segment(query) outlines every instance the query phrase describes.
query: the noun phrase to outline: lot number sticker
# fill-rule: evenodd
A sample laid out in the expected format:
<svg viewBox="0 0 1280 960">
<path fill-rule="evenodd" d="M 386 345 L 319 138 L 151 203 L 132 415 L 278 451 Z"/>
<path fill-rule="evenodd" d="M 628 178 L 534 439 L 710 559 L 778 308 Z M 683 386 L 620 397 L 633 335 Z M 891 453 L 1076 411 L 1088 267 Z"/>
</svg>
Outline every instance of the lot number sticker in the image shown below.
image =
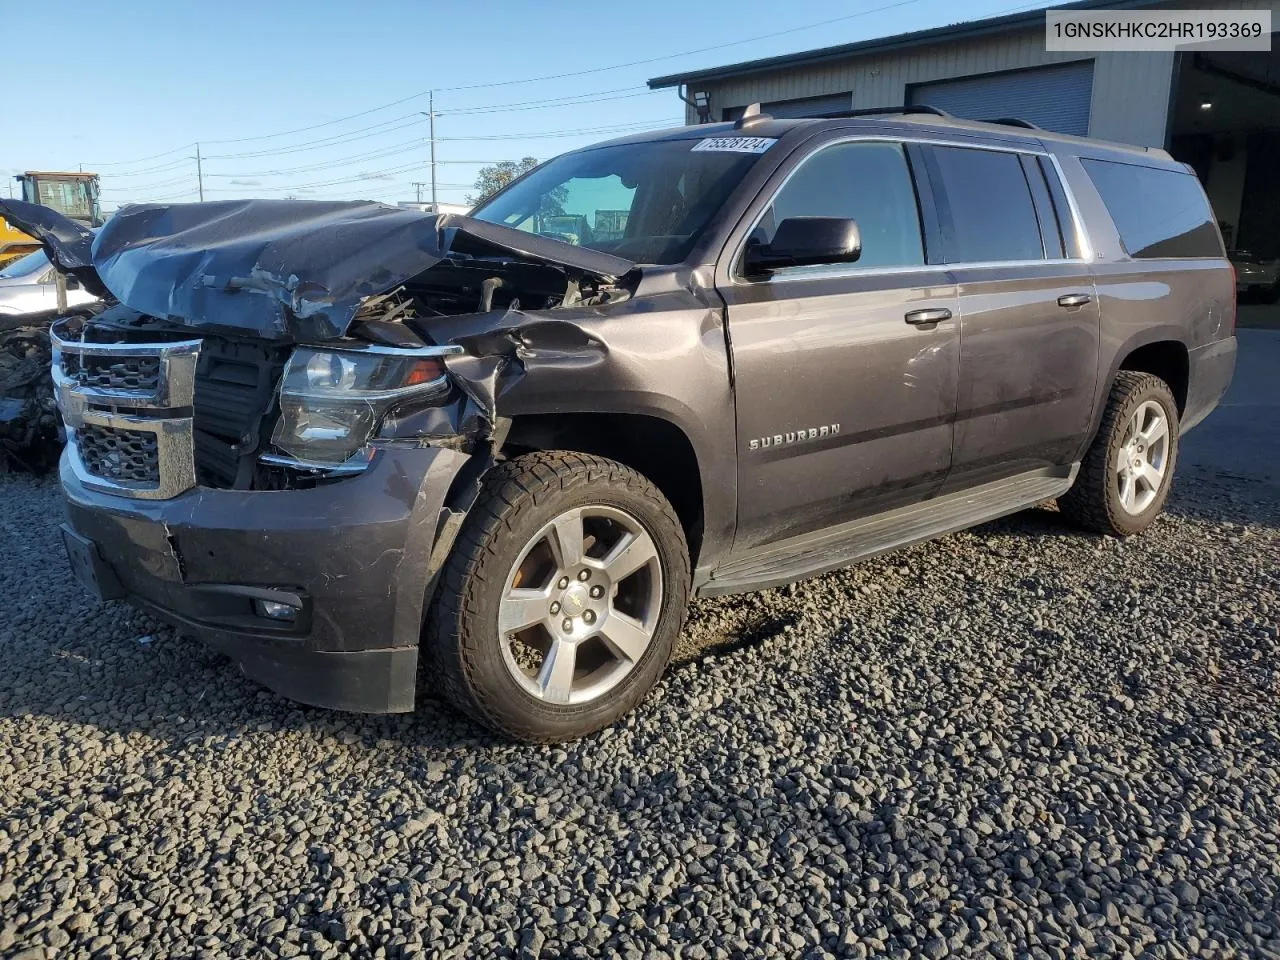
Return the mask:
<svg viewBox="0 0 1280 960">
<path fill-rule="evenodd" d="M 693 147 L 691 151 L 732 152 L 760 154 L 765 152 L 778 141 L 774 138 L 750 137 L 719 137 L 703 139 Z"/>
</svg>

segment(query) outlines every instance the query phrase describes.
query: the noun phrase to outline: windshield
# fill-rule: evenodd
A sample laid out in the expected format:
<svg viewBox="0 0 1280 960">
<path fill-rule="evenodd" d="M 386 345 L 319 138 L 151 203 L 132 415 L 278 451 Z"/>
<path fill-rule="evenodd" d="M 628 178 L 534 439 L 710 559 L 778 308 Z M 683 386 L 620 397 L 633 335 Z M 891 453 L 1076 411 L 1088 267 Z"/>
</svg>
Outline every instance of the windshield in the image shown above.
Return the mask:
<svg viewBox="0 0 1280 960">
<path fill-rule="evenodd" d="M 472 212 L 472 217 L 612 254 L 640 263 L 673 264 L 683 260 L 709 221 L 761 154 L 697 146 L 711 141 L 686 140 L 653 141 L 595 148 L 571 153 L 552 159 Z"/>
<path fill-rule="evenodd" d="M 23 257 L 13 262 L 6 267 L 0 270 L 0 278 L 11 279 L 23 277 L 30 277 L 47 268 L 50 264 L 43 250 L 39 250 Z"/>
</svg>

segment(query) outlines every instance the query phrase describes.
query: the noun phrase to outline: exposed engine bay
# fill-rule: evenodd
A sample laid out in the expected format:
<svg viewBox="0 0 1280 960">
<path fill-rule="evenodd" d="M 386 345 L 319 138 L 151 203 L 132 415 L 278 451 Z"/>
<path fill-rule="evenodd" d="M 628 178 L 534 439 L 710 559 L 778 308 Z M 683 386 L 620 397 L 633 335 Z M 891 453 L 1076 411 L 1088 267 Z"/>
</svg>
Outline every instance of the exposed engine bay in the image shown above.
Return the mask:
<svg viewBox="0 0 1280 960">
<path fill-rule="evenodd" d="M 628 287 L 589 276 L 576 276 L 558 266 L 509 258 L 501 259 L 450 257 L 385 293 L 372 296 L 359 305 L 350 334 L 394 346 L 410 346 L 433 342 L 432 319 L 500 311 L 540 311 L 575 306 L 598 306 L 627 299 L 631 295 Z M 395 324 L 403 325 L 401 329 L 389 328 Z"/>
</svg>

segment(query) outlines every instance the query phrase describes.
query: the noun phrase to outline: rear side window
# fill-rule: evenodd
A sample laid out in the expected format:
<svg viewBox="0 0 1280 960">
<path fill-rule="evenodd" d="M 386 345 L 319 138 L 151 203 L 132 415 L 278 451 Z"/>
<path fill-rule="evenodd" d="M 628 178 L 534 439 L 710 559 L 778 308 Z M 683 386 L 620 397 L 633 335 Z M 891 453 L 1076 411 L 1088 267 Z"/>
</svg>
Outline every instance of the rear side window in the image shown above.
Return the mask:
<svg viewBox="0 0 1280 960">
<path fill-rule="evenodd" d="M 960 147 L 936 147 L 931 151 L 933 173 L 943 193 L 940 211 L 947 263 L 1041 260 L 1045 255 L 1035 204 L 1018 154 Z"/>
<path fill-rule="evenodd" d="M 1198 180 L 1193 174 L 1108 161 L 1081 158 L 1081 162 L 1107 207 L 1127 253 L 1133 258 L 1215 258 L 1223 256 L 1223 249 L 1211 209 Z"/>
<path fill-rule="evenodd" d="M 863 250 L 858 260 L 848 266 L 853 269 L 920 265 L 925 262 L 918 205 L 910 170 L 901 144 L 881 142 L 838 143 L 821 149 L 802 163 L 779 191 L 752 234 L 764 244 L 770 243 L 778 224 L 787 218 L 819 216 L 852 218 L 858 223 Z M 810 271 L 826 268 L 798 267 L 786 269 L 786 273 Z"/>
</svg>

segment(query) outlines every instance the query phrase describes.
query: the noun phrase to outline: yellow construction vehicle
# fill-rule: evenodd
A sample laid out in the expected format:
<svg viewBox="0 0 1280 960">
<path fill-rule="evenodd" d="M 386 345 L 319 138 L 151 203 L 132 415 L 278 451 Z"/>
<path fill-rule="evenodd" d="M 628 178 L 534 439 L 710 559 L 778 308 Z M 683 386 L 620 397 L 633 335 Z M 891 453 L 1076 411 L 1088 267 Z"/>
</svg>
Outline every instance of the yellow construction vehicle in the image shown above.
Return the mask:
<svg viewBox="0 0 1280 960">
<path fill-rule="evenodd" d="M 96 173 L 70 172 L 28 171 L 14 178 L 22 184 L 22 200 L 49 207 L 69 218 L 91 226 L 99 226 L 102 222 L 99 203 L 99 177 Z M 0 267 L 40 248 L 40 243 L 34 238 L 20 231 L 0 217 Z"/>
<path fill-rule="evenodd" d="M 40 242 L 12 226 L 0 216 L 0 269 L 9 263 L 41 248 Z"/>
<path fill-rule="evenodd" d="M 51 208 L 66 217 L 92 227 L 100 226 L 102 222 L 99 204 L 100 179 L 97 173 L 28 171 L 14 178 L 22 184 L 22 200 Z"/>
</svg>

